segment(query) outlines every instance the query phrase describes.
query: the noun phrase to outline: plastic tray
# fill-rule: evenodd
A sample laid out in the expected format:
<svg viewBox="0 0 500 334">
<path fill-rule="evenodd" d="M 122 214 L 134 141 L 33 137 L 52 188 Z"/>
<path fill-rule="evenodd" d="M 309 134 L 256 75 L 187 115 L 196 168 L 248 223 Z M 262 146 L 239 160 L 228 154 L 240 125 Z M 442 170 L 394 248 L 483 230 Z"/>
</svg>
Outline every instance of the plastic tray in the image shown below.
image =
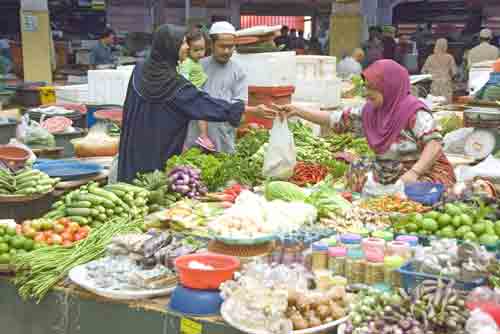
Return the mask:
<svg viewBox="0 0 500 334">
<path fill-rule="evenodd" d="M 398 270 L 400 274 L 401 278 L 402 287 L 408 291 L 412 290 L 419 285 L 422 281 L 427 280 L 438 280 L 440 277 L 435 275 L 417 272 L 414 271 L 413 263 L 408 263 Z M 472 281 L 468 282 L 456 280 L 455 287 L 462 290 L 466 291 L 470 291 L 485 284 L 487 279 L 482 278 Z M 445 282 L 451 281 L 445 277 L 440 278 Z"/>
<path fill-rule="evenodd" d="M 432 183 L 428 182 L 421 182 L 417 183 L 411 184 L 405 187 L 405 193 L 407 197 L 411 200 L 415 201 L 427 206 L 431 206 L 437 203 L 440 199 L 444 191 L 444 186 L 441 184 Z"/>
<path fill-rule="evenodd" d="M 64 181 L 79 179 L 90 176 L 100 173 L 103 169 L 102 165 L 91 163 L 84 163 L 73 160 L 45 160 L 43 161 L 37 161 L 34 166 L 34 168 L 38 169 L 51 177 L 56 177 L 60 178 Z"/>
</svg>

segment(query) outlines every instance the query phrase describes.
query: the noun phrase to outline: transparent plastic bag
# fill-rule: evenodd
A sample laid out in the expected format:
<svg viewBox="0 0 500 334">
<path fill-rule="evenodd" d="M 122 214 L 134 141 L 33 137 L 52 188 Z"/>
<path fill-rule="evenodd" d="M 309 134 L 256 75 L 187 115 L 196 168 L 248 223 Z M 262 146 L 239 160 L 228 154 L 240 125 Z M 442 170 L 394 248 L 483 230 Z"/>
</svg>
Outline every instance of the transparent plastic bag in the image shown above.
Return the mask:
<svg viewBox="0 0 500 334">
<path fill-rule="evenodd" d="M 404 183 L 400 180 L 393 184 L 384 185 L 379 183 L 375 181 L 373 176 L 373 172 L 369 172 L 367 175 L 367 179 L 364 185 L 362 193 L 363 197 L 372 197 L 388 195 L 397 195 L 402 197 L 406 197 L 404 191 Z"/>
<path fill-rule="evenodd" d="M 108 178 L 108 184 L 113 184 L 118 182 L 118 167 L 119 155 L 117 154 L 113 159 L 111 164 L 109 177 Z"/>
<path fill-rule="evenodd" d="M 289 130 L 287 121 L 282 121 L 276 118 L 273 123 L 273 127 L 271 131 L 269 144 L 266 152 L 264 158 L 263 175 L 266 177 L 285 180 L 291 177 L 293 174 L 296 163 L 296 152 L 293 135 Z"/>
<path fill-rule="evenodd" d="M 465 329 L 468 334 L 496 334 L 500 331 L 494 319 L 488 314 L 476 308 L 471 314 L 467 321 Z"/>
<path fill-rule="evenodd" d="M 55 140 L 54 136 L 45 129 L 41 127 L 39 123 L 34 121 L 31 121 L 24 134 L 24 138 L 22 138 L 23 143 L 29 146 L 34 148 L 38 148 L 55 147 Z"/>
<path fill-rule="evenodd" d="M 457 154 L 464 154 L 464 149 L 466 140 L 470 134 L 474 131 L 474 128 L 462 128 L 451 132 L 446 135 L 443 140 L 444 148 L 445 153 Z"/>
</svg>

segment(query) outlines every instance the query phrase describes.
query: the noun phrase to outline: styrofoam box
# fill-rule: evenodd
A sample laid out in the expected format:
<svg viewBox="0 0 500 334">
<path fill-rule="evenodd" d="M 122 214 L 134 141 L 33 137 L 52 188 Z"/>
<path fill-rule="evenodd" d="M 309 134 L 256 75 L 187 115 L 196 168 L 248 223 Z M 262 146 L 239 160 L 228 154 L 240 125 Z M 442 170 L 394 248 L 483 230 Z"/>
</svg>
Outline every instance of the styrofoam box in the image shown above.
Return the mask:
<svg viewBox="0 0 500 334">
<path fill-rule="evenodd" d="M 298 80 L 295 87 L 295 93 L 292 98 L 296 101 L 316 103 L 320 104 L 321 108 L 334 108 L 339 106 L 341 102 L 342 82 L 339 78 L 332 78 L 334 79 L 312 80 Z"/>
<path fill-rule="evenodd" d="M 79 85 L 57 86 L 55 87 L 56 101 L 57 104 L 67 104 L 80 103 L 85 104 L 89 102 L 88 93 L 88 84 L 83 84 Z"/>
<path fill-rule="evenodd" d="M 336 57 L 326 56 L 301 55 L 296 57 L 297 70 L 297 80 L 330 80 L 336 78 L 336 68 L 337 62 Z"/>
<path fill-rule="evenodd" d="M 266 87 L 275 86 L 294 86 L 296 82 L 296 57 L 295 52 L 274 52 L 272 53 L 248 54 L 235 54 L 233 58 L 243 69 L 247 76 L 248 85 L 253 86 L 262 86 Z"/>
<path fill-rule="evenodd" d="M 88 72 L 89 102 L 98 105 L 123 105 L 125 100 L 126 95 L 130 78 L 132 74 L 132 70 L 92 70 Z"/>
</svg>

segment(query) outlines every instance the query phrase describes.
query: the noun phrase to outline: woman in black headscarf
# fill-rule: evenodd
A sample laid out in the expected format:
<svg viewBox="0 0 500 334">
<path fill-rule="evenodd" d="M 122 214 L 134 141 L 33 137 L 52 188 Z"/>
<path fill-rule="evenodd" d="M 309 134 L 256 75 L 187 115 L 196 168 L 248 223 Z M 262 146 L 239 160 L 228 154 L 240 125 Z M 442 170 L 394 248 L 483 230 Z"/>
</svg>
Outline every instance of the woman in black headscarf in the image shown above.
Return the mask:
<svg viewBox="0 0 500 334">
<path fill-rule="evenodd" d="M 245 107 L 243 102 L 230 103 L 214 98 L 199 90 L 178 74 L 176 68 L 180 57 L 181 47 L 184 43 L 184 29 L 180 27 L 171 25 L 164 25 L 155 33 L 151 53 L 144 63 L 137 64 L 130 81 L 124 107 L 123 123 L 120 144 L 118 170 L 118 180 L 128 182 L 134 179 L 137 173 L 163 169 L 167 160 L 173 155 L 181 154 L 189 121 L 196 120 L 203 120 L 215 122 L 228 122 L 235 127 L 239 126 L 240 120 Z"/>
</svg>

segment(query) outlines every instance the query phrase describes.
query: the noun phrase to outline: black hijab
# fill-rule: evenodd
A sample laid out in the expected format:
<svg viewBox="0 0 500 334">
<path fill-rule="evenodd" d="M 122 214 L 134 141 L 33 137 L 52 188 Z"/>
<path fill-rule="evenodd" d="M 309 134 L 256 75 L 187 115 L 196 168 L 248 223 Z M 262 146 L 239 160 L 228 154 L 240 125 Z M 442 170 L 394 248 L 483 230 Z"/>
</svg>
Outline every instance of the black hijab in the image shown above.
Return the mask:
<svg viewBox="0 0 500 334">
<path fill-rule="evenodd" d="M 183 27 L 174 25 L 162 25 L 154 34 L 151 52 L 145 61 L 142 70 L 142 75 L 136 83 L 136 88 L 142 96 L 148 99 L 161 100 L 172 97 L 182 88 L 190 83 L 177 73 L 177 67 L 179 59 L 179 50 L 184 40 L 185 30 Z"/>
</svg>

